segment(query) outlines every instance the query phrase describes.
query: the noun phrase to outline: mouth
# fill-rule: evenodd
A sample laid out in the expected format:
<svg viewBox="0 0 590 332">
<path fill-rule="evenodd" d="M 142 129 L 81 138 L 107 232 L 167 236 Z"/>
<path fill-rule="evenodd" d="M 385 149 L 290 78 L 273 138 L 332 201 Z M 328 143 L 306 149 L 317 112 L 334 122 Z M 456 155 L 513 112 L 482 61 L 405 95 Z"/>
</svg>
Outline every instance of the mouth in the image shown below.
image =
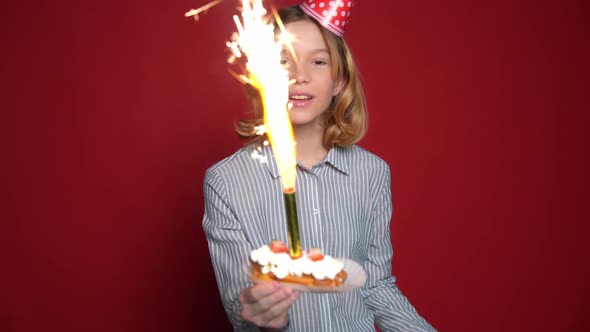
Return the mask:
<svg viewBox="0 0 590 332">
<path fill-rule="evenodd" d="M 313 96 L 301 93 L 294 93 L 289 95 L 289 102 L 292 108 L 300 108 L 298 109 L 304 108 L 312 104 Z"/>
<path fill-rule="evenodd" d="M 289 96 L 289 99 L 293 101 L 302 101 L 311 100 L 312 98 L 313 97 L 308 95 L 302 94 L 294 94 Z"/>
</svg>

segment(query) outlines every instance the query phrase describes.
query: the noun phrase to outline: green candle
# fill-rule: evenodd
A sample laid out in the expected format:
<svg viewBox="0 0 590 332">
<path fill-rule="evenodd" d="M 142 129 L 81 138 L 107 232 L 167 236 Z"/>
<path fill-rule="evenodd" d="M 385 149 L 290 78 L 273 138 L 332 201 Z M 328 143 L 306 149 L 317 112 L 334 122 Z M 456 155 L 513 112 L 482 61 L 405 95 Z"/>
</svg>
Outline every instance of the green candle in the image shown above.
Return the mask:
<svg viewBox="0 0 590 332">
<path fill-rule="evenodd" d="M 295 191 L 293 191 L 284 193 L 288 231 L 288 239 L 290 251 L 290 256 L 293 258 L 297 258 L 302 256 L 299 235 L 297 213 L 295 197 Z"/>
</svg>

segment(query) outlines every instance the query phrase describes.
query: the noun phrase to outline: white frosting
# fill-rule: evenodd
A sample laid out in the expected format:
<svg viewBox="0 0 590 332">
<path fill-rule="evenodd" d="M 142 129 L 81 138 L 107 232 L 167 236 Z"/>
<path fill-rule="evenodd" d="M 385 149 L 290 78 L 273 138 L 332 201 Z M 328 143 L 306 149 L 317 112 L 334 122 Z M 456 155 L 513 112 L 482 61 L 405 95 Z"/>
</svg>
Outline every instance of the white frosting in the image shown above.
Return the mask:
<svg viewBox="0 0 590 332">
<path fill-rule="evenodd" d="M 267 244 L 261 247 L 252 251 L 250 255 L 251 260 L 260 265 L 263 275 L 271 272 L 279 279 L 284 279 L 288 274 L 300 277 L 304 274 L 311 275 L 318 280 L 329 279 L 333 280 L 336 276 L 343 268 L 343 263 L 326 254 L 322 260 L 313 261 L 304 255 L 297 259 L 291 259 L 288 253 L 273 253 Z"/>
</svg>

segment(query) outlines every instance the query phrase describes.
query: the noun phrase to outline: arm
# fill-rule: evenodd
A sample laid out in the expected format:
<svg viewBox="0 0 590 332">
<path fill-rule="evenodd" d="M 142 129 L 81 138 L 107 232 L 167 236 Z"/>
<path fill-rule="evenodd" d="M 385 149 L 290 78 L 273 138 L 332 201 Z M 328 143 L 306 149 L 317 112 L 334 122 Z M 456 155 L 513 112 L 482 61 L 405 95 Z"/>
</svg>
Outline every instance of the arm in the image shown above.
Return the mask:
<svg viewBox="0 0 590 332">
<path fill-rule="evenodd" d="M 373 196 L 372 216 L 369 222 L 371 241 L 367 262 L 364 266 L 368 276 L 367 282 L 362 292 L 367 307 L 374 312 L 376 322 L 381 329 L 388 332 L 417 331 L 436 331 L 416 311 L 405 296 L 401 292 L 395 284 L 395 278 L 391 273 L 391 261 L 393 253 L 390 237 L 390 223 L 392 211 L 389 169 L 386 165 L 384 170 L 380 172 L 378 176 L 372 177 L 374 181 L 372 185 L 374 189 Z"/>
<path fill-rule="evenodd" d="M 243 266 L 247 259 L 252 247 L 248 241 L 234 212 L 228 202 L 227 191 L 222 177 L 216 171 L 208 171 L 205 177 L 204 189 L 205 203 L 205 213 L 203 221 L 203 226 L 208 241 L 209 249 L 223 305 L 235 331 L 260 331 L 256 325 L 274 328 L 284 327 L 288 322 L 287 312 L 292 303 L 298 298 L 299 293 L 282 287 L 276 283 L 262 284 L 252 286 L 248 276 L 244 271 Z"/>
</svg>

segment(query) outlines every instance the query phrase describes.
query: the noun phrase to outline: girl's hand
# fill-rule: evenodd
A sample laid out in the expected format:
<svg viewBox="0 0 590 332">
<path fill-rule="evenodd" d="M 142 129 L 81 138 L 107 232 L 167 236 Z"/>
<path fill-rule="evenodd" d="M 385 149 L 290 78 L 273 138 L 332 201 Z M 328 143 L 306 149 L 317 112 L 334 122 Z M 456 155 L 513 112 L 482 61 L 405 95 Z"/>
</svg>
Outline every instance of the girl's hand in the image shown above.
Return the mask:
<svg viewBox="0 0 590 332">
<path fill-rule="evenodd" d="M 245 320 L 254 324 L 259 327 L 264 328 L 280 329 L 286 326 L 289 320 L 288 315 L 288 310 L 293 303 L 299 298 L 300 292 L 282 286 L 275 281 L 270 283 L 260 283 L 248 288 L 241 292 L 239 299 L 241 307 L 240 316 Z"/>
</svg>

